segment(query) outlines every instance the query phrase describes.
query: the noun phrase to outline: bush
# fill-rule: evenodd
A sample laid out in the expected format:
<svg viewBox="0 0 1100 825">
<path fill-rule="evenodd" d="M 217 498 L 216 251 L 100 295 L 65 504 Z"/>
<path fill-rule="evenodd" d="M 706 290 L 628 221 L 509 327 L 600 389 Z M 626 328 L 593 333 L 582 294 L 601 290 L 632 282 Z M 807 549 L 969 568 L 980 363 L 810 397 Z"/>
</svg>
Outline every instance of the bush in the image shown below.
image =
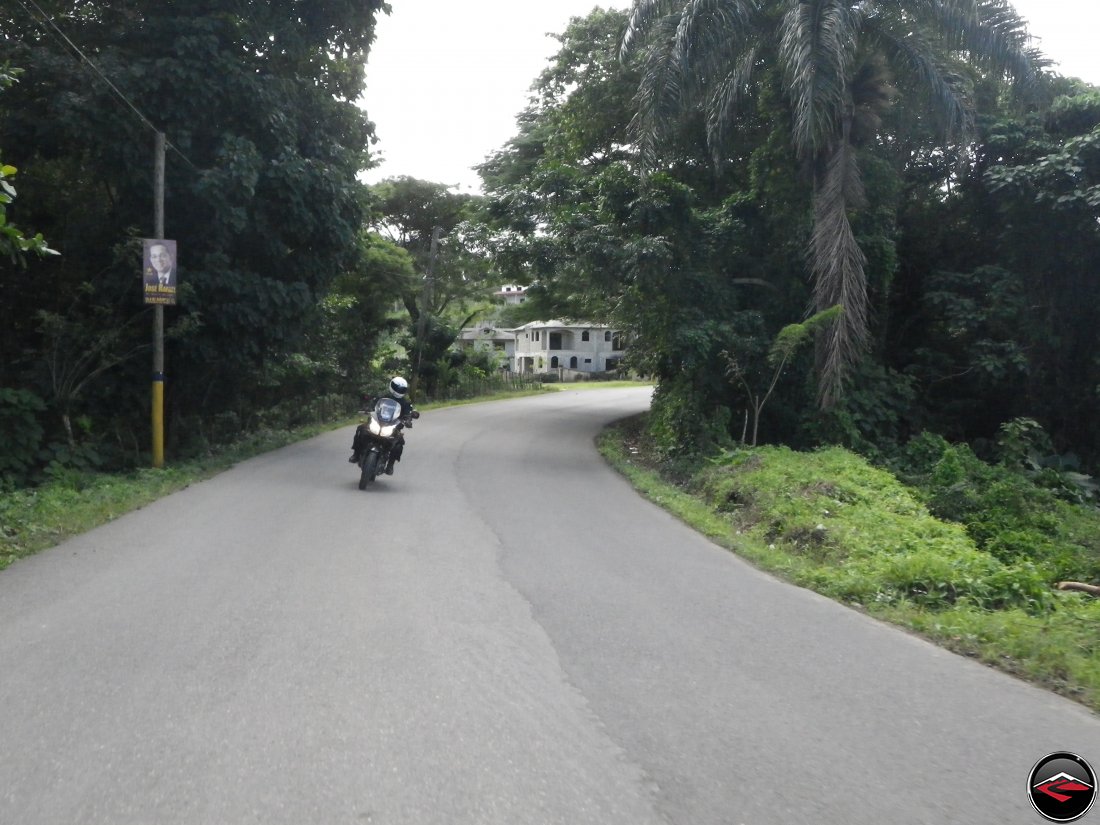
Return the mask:
<svg viewBox="0 0 1100 825">
<path fill-rule="evenodd" d="M 839 447 L 802 454 L 780 446 L 724 452 L 696 477 L 695 488 L 714 509 L 731 514 L 746 534 L 787 554 L 824 567 L 812 574 L 814 586 L 831 596 L 861 603 L 893 604 L 905 601 L 936 610 L 962 601 L 988 608 L 1016 607 L 1029 611 L 1042 611 L 1052 606 L 1051 574 L 1032 563 L 1026 554 L 1011 553 L 1011 559 L 1001 559 L 979 548 L 964 526 L 939 520 L 890 473 Z"/>
<path fill-rule="evenodd" d="M 733 444 L 729 429 L 731 414 L 729 407 L 721 406 L 712 410 L 705 409 L 700 393 L 692 379 L 685 375 L 673 380 L 662 380 L 654 393 L 648 420 L 648 432 L 658 452 L 666 456 L 699 456 Z"/>
<path fill-rule="evenodd" d="M 1068 502 L 1053 490 L 1039 484 L 1025 472 L 1027 456 L 1034 454 L 1035 429 L 1027 426 L 1008 428 L 1001 449 L 1011 464 L 988 464 L 977 457 L 967 445 L 952 445 L 937 435 L 925 433 L 912 440 L 894 462 L 902 479 L 917 489 L 933 515 L 963 525 L 978 548 L 1007 564 L 1033 562 L 1050 584 L 1060 579 L 1100 581 L 1100 511 L 1091 505 Z"/>
<path fill-rule="evenodd" d="M 900 432 L 911 432 L 910 420 L 917 396 L 913 378 L 875 364 L 868 358 L 857 366 L 847 389 L 839 405 L 827 412 L 813 409 L 805 413 L 802 424 L 803 431 L 816 443 L 839 444 L 868 457 L 877 458 L 884 447 L 898 443 Z"/>
<path fill-rule="evenodd" d="M 45 410 L 45 403 L 36 395 L 28 390 L 0 388 L 0 433 L 5 434 L 0 440 L 0 480 L 9 484 L 20 484 L 25 482 L 37 464 L 44 433 L 37 417 Z"/>
</svg>

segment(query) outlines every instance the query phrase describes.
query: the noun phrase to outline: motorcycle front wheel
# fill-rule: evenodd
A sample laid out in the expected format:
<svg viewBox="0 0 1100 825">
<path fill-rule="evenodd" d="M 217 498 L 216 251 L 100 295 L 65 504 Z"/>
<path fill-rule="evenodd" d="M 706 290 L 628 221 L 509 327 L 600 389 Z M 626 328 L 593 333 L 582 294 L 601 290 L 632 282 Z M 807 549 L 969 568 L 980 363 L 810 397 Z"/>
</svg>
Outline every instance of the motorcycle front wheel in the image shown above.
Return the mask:
<svg viewBox="0 0 1100 825">
<path fill-rule="evenodd" d="M 366 489 L 367 485 L 376 478 L 379 458 L 379 453 L 371 449 L 364 458 L 362 465 L 361 477 L 358 485 L 360 490 Z"/>
</svg>

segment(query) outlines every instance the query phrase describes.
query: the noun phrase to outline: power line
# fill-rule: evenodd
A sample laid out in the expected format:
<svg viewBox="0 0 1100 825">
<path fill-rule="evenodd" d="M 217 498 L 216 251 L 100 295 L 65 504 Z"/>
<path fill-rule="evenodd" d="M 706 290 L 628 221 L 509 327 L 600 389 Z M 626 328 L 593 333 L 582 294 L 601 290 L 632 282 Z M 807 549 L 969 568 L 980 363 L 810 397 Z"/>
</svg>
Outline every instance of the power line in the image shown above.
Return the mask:
<svg viewBox="0 0 1100 825">
<path fill-rule="evenodd" d="M 38 5 L 34 0 L 27 0 L 42 19 L 38 20 L 23 0 L 17 0 L 22 7 L 35 22 L 44 23 L 53 30 L 108 87 L 122 102 L 134 112 L 143 123 L 155 133 L 161 132 L 138 108 L 131 100 L 114 85 L 111 81 L 55 23 Z M 196 172 L 201 171 L 185 154 L 166 139 L 166 145 L 180 156 Z"/>
</svg>

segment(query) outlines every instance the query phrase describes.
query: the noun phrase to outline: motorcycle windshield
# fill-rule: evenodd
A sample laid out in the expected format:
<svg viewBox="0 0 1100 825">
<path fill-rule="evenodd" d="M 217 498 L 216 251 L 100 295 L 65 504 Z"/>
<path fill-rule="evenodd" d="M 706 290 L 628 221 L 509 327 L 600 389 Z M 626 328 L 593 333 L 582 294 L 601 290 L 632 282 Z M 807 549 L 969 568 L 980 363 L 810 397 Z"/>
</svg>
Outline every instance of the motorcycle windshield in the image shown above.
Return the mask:
<svg viewBox="0 0 1100 825">
<path fill-rule="evenodd" d="M 376 416 L 381 423 L 386 425 L 391 424 L 399 420 L 401 411 L 401 405 L 395 400 L 391 398 L 380 398 L 377 403 L 375 409 Z"/>
</svg>

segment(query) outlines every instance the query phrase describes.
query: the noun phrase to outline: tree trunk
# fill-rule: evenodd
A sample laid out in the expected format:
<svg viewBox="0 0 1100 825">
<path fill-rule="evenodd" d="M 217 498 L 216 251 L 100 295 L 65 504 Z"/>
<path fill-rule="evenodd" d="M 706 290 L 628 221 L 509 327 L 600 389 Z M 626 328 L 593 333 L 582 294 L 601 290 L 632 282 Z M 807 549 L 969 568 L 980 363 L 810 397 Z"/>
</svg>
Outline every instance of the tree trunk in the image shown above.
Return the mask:
<svg viewBox="0 0 1100 825">
<path fill-rule="evenodd" d="M 75 451 L 76 445 L 69 414 L 65 411 L 62 415 L 63 426 L 65 430 L 68 444 L 71 450 Z"/>
</svg>

